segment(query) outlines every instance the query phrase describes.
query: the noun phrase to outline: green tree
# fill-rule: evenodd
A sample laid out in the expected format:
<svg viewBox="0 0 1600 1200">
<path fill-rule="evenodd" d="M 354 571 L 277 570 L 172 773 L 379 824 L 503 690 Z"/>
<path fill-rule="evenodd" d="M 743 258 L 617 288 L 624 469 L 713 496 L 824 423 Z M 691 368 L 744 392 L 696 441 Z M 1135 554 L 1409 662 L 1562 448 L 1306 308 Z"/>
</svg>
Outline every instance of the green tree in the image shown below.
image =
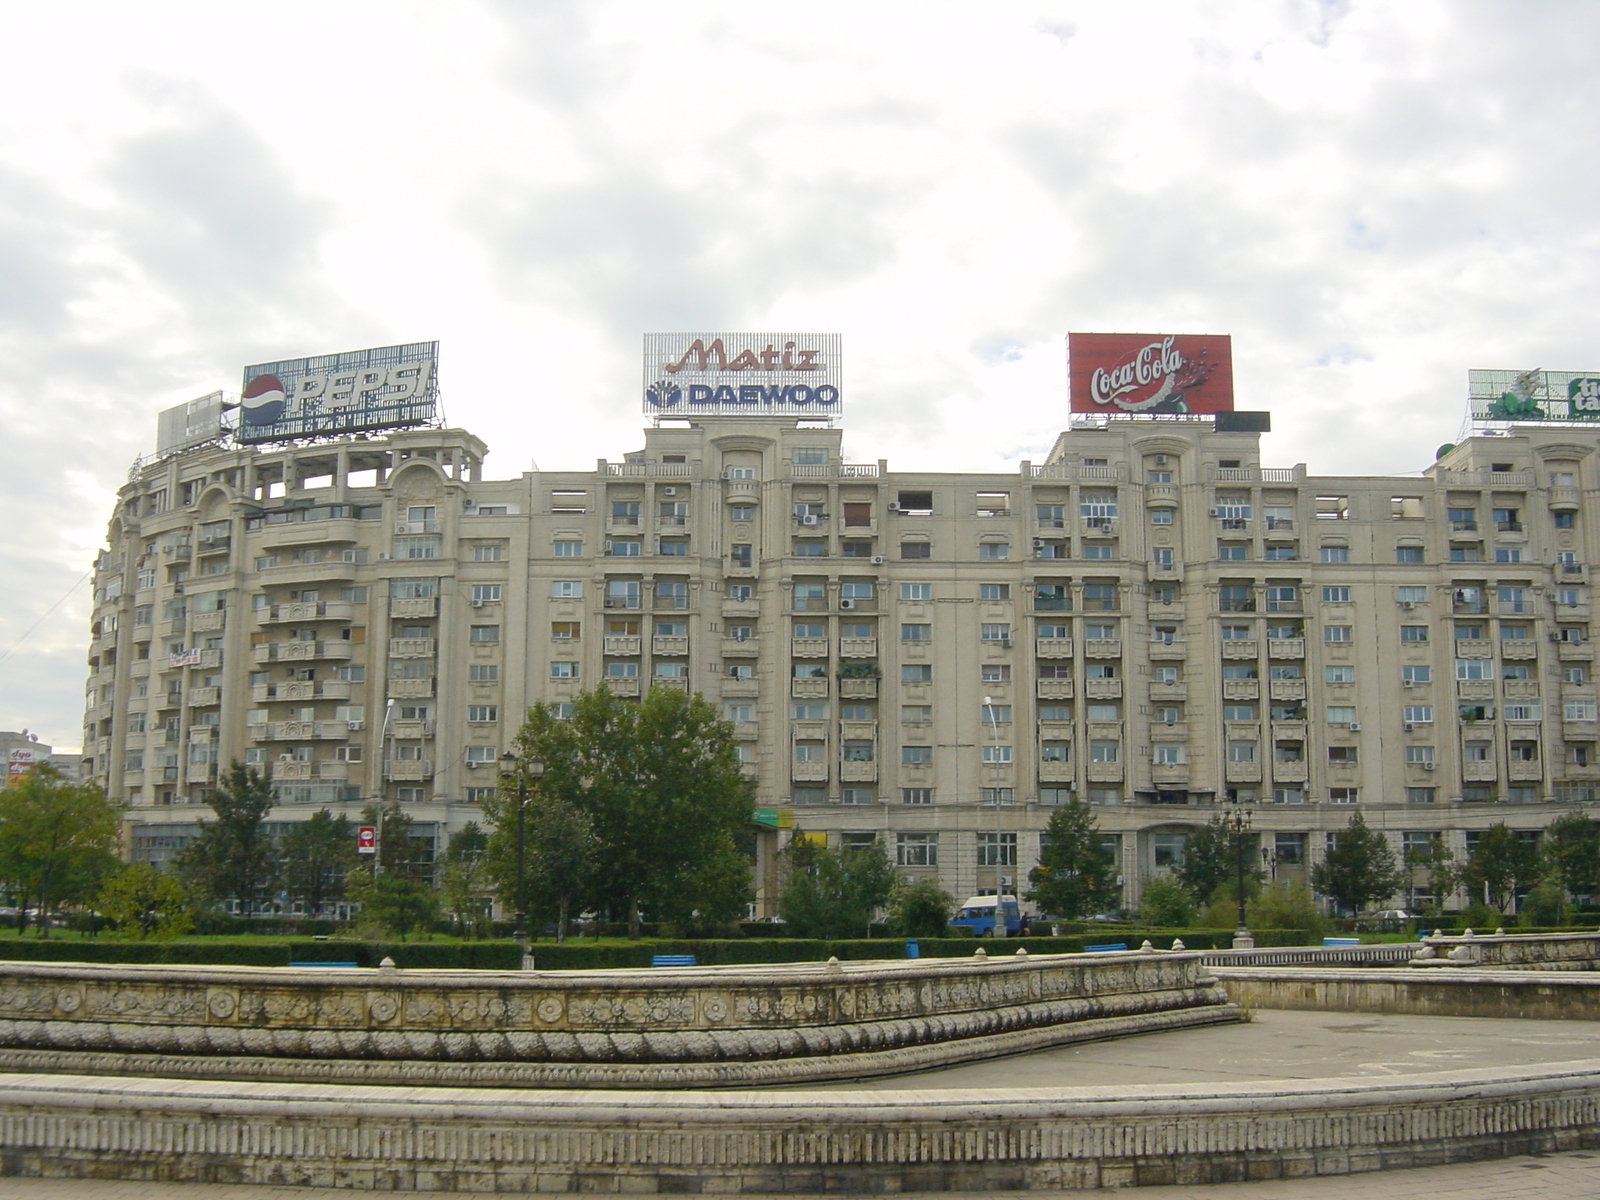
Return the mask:
<svg viewBox="0 0 1600 1200">
<path fill-rule="evenodd" d="M 1140 917 L 1147 924 L 1158 927 L 1183 928 L 1193 924 L 1197 911 L 1196 902 L 1191 892 L 1169 876 L 1162 875 L 1150 879 L 1145 884 L 1140 897 Z"/>
<path fill-rule="evenodd" d="M 641 701 L 623 700 L 603 687 L 577 696 L 569 719 L 557 719 L 546 705 L 532 708 L 514 743 L 519 764 L 536 758 L 545 765 L 536 793 L 569 805 L 589 819 L 596 843 L 593 903 L 626 916 L 635 937 L 645 914 L 679 925 L 737 919 L 749 891 L 749 863 L 737 850 L 736 838 L 753 814 L 753 786 L 741 770 L 731 726 L 703 697 L 664 687 L 651 688 Z M 513 803 L 503 788 L 491 805 L 495 840 L 501 845 L 515 835 Z"/>
<path fill-rule="evenodd" d="M 34 767 L 20 782 L 0 790 L 0 878 L 18 899 L 18 932 L 25 932 L 31 908 L 37 912 L 42 936 L 49 936 L 50 915 L 60 903 L 83 901 L 117 865 L 113 850 L 118 834 L 120 810 L 95 784 L 72 784 L 55 768 L 43 765 Z"/>
<path fill-rule="evenodd" d="M 198 836 L 175 858 L 179 873 L 191 889 L 209 901 L 235 899 L 242 914 L 249 915 L 272 891 L 278 877 L 279 857 L 264 828 L 264 819 L 276 801 L 269 774 L 235 761 L 231 764 L 209 802 L 216 815 L 216 821 L 200 820 Z"/>
<path fill-rule="evenodd" d="M 107 879 L 95 900 L 98 911 L 116 923 L 119 929 L 132 940 L 150 940 L 165 941 L 181 936 L 193 927 L 193 897 L 175 875 L 158 871 L 151 863 L 135 863 L 124 866 Z"/>
<path fill-rule="evenodd" d="M 1406 852 L 1405 863 L 1409 869 L 1424 871 L 1432 899 L 1428 905 L 1428 915 L 1437 915 L 1442 912 L 1447 901 L 1460 885 L 1460 872 L 1459 865 L 1441 835 L 1436 834 L 1420 847 L 1413 847 Z"/>
<path fill-rule="evenodd" d="M 1524 898 L 1519 924 L 1531 927 L 1547 927 L 1565 924 L 1571 915 L 1565 892 L 1560 885 L 1548 879 L 1542 881 L 1532 888 Z"/>
<path fill-rule="evenodd" d="M 1335 832 L 1323 859 L 1313 867 L 1310 877 L 1313 887 L 1339 904 L 1358 912 L 1390 897 L 1406 884 L 1407 876 L 1383 832 L 1369 829 L 1359 813 L 1352 816 L 1346 828 Z"/>
<path fill-rule="evenodd" d="M 1221 886 L 1228 885 L 1236 889 L 1241 860 L 1244 866 L 1245 892 L 1247 897 L 1253 894 L 1264 875 L 1259 866 L 1258 835 L 1248 830 L 1237 831 L 1224 815 L 1219 813 L 1205 826 L 1190 833 L 1184 846 L 1183 861 L 1174 869 L 1174 876 L 1201 905 L 1209 901 Z"/>
<path fill-rule="evenodd" d="M 1571 812 L 1546 825 L 1542 841 L 1545 855 L 1554 876 L 1572 896 L 1587 895 L 1600 897 L 1600 823 L 1582 812 Z"/>
<path fill-rule="evenodd" d="M 1024 898 L 1038 904 L 1043 912 L 1070 920 L 1106 910 L 1118 904 L 1120 897 L 1115 860 L 1105 845 L 1089 804 L 1075 799 L 1053 811 L 1042 839 L 1039 864 L 1029 872 L 1030 889 Z"/>
<path fill-rule="evenodd" d="M 482 937 L 486 931 L 489 899 L 494 890 L 487 867 L 486 854 L 488 837 L 476 822 L 470 822 L 452 836 L 447 846 L 440 892 L 443 904 L 458 932 Z"/>
<path fill-rule="evenodd" d="M 1542 872 L 1541 856 L 1536 842 L 1524 839 L 1502 822 L 1491 826 L 1482 833 L 1461 871 L 1462 883 L 1473 901 L 1483 900 L 1503 914 L 1513 902 L 1518 891 L 1531 887 L 1538 882 Z"/>
<path fill-rule="evenodd" d="M 361 865 L 356 846 L 356 829 L 346 817 L 334 815 L 324 808 L 305 821 L 297 823 L 281 839 L 280 850 L 284 888 L 293 899 L 302 902 L 308 915 L 316 915 L 324 904 L 345 897 L 347 878 L 357 875 Z"/>
<path fill-rule="evenodd" d="M 590 816 L 565 797 L 536 791 L 528 798 L 526 814 L 526 869 L 528 890 L 542 906 L 553 908 L 556 915 L 556 939 L 564 943 L 574 907 L 593 894 L 596 877 L 598 843 Z M 516 883 L 513 878 L 503 893 L 515 901 Z M 515 839 L 515 817 L 506 831 Z"/>
<path fill-rule="evenodd" d="M 371 860 L 370 872 L 374 875 L 396 875 L 428 881 L 431 875 L 430 845 L 426 839 L 415 836 L 412 831 L 412 821 L 399 800 L 389 798 L 362 808 L 361 824 L 376 827 L 377 835 L 374 853 L 365 857 Z"/>
<path fill-rule="evenodd" d="M 922 879 L 907 883 L 902 878 L 893 889 L 889 902 L 890 922 L 900 935 L 910 937 L 939 937 L 948 935 L 948 924 L 955 907 L 955 899 L 932 879 Z"/>
<path fill-rule="evenodd" d="M 413 930 L 426 930 L 438 918 L 439 902 L 437 894 L 422 880 L 402 874 L 382 874 L 362 882 L 359 887 L 352 889 L 353 897 L 361 903 L 363 916 L 405 940 Z"/>
<path fill-rule="evenodd" d="M 798 936 L 828 938 L 866 935 L 873 915 L 890 901 L 896 877 L 881 841 L 874 841 L 870 846 L 833 849 L 798 837 L 784 851 L 786 872 L 779 898 L 779 914 Z"/>
<path fill-rule="evenodd" d="M 1314 940 L 1319 940 L 1333 930 L 1333 922 L 1317 903 L 1309 888 L 1302 883 L 1279 880 L 1262 889 L 1255 899 L 1249 902 L 1247 912 L 1249 925 L 1253 929 L 1277 929 L 1300 930 L 1308 932 Z"/>
</svg>

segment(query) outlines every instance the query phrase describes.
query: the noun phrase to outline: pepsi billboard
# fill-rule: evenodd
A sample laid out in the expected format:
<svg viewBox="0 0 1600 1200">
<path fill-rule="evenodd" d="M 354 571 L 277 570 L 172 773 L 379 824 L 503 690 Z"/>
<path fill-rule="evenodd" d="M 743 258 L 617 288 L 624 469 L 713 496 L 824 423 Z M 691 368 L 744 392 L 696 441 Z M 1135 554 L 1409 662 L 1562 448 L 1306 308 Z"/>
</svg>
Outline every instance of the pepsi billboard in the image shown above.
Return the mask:
<svg viewBox="0 0 1600 1200">
<path fill-rule="evenodd" d="M 431 424 L 437 417 L 437 341 L 392 346 L 247 366 L 244 371 L 235 438 L 239 443 L 258 444 Z"/>
<path fill-rule="evenodd" d="M 737 416 L 796 416 L 834 418 L 842 412 L 842 382 L 839 334 L 769 333 L 657 333 L 644 335 L 644 412 L 660 417 Z"/>
</svg>

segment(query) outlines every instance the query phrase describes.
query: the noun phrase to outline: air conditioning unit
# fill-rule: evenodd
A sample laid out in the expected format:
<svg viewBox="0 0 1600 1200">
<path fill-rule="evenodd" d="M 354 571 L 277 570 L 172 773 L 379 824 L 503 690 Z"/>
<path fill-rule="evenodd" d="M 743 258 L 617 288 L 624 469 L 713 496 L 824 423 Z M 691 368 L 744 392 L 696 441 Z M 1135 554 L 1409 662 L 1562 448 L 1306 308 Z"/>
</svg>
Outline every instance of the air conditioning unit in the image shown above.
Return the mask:
<svg viewBox="0 0 1600 1200">
<path fill-rule="evenodd" d="M 480 608 L 484 606 L 485 601 L 480 598 L 472 598 L 470 601 L 470 606 L 474 608 Z"/>
<path fill-rule="evenodd" d="M 364 720 L 352 720 L 347 722 L 348 731 L 353 732 L 361 732 L 364 728 Z"/>
<path fill-rule="evenodd" d="M 1436 769 L 1436 764 L 1432 762 L 1425 762 L 1420 764 L 1423 770 L 1428 771 L 1432 771 Z"/>
<path fill-rule="evenodd" d="M 900 505 L 895 501 L 889 501 L 887 504 L 887 511 L 892 512 L 897 512 L 901 511 Z"/>
<path fill-rule="evenodd" d="M 997 644 L 1002 648 L 1007 649 L 1012 648 L 1012 641 L 1009 639 L 999 639 Z"/>
<path fill-rule="evenodd" d="M 1407 679 L 1402 681 L 1402 686 L 1406 688 L 1410 688 L 1415 686 L 1415 681 L 1413 680 Z"/>
<path fill-rule="evenodd" d="M 1414 731 L 1415 726 L 1412 724 L 1403 724 L 1403 732 L 1409 733 Z"/>
<path fill-rule="evenodd" d="M 1220 517 L 1220 510 L 1216 508 L 1208 509 L 1208 515 L 1211 517 Z"/>
<path fill-rule="evenodd" d="M 883 565 L 886 560 L 884 556 L 872 556 L 868 561 L 873 565 Z"/>
<path fill-rule="evenodd" d="M 674 486 L 666 486 L 659 489 L 662 495 L 671 497 L 678 495 L 678 488 Z"/>
<path fill-rule="evenodd" d="M 1167 455 L 1157 455 L 1153 457 L 1153 465 L 1160 467 L 1164 467 L 1168 465 L 1169 460 Z"/>
<path fill-rule="evenodd" d="M 619 608 L 624 607 L 624 601 L 619 598 L 606 598 L 602 605 L 607 608 Z"/>
<path fill-rule="evenodd" d="M 852 599 L 841 599 L 838 603 L 839 610 L 850 610 L 855 607 L 856 601 Z"/>
<path fill-rule="evenodd" d="M 1554 643 L 1558 643 L 1564 640 L 1560 634 L 1556 632 L 1550 632 L 1548 635 L 1549 640 Z"/>
<path fill-rule="evenodd" d="M 415 531 L 412 523 L 408 522 L 398 522 L 395 528 L 396 534 L 411 534 Z"/>
<path fill-rule="evenodd" d="M 467 760 L 464 765 L 470 770 L 475 770 L 483 764 L 472 760 Z"/>
<path fill-rule="evenodd" d="M 814 527 L 820 524 L 820 519 L 817 515 L 811 514 L 805 514 L 800 517 L 799 522 L 802 526 Z"/>
<path fill-rule="evenodd" d="M 1349 726 L 1350 732 L 1359 732 L 1363 726 L 1358 722 L 1350 722 Z"/>
<path fill-rule="evenodd" d="M 1400 606 L 1404 611 L 1413 611 L 1416 607 L 1416 602 L 1402 602 Z"/>
<path fill-rule="evenodd" d="M 391 560 L 391 554 L 380 552 L 377 557 L 381 561 Z"/>
</svg>

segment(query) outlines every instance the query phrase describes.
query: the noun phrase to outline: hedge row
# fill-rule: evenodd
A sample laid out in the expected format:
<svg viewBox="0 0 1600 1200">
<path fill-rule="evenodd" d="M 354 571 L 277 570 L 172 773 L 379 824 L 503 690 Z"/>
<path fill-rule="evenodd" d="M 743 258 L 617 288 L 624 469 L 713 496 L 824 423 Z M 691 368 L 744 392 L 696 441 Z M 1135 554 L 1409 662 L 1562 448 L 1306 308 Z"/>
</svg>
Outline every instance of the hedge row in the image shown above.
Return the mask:
<svg viewBox="0 0 1600 1200">
<path fill-rule="evenodd" d="M 512 970 L 521 966 L 521 948 L 514 942 L 485 942 L 453 944 L 314 941 L 299 943 L 265 942 L 253 939 L 195 942 L 52 941 L 32 939 L 0 938 L 0 960 L 63 961 L 128 964 L 147 963 L 241 966 L 285 966 L 292 962 L 354 962 L 361 966 L 376 966 L 388 956 L 401 968 L 487 969 Z"/>
</svg>

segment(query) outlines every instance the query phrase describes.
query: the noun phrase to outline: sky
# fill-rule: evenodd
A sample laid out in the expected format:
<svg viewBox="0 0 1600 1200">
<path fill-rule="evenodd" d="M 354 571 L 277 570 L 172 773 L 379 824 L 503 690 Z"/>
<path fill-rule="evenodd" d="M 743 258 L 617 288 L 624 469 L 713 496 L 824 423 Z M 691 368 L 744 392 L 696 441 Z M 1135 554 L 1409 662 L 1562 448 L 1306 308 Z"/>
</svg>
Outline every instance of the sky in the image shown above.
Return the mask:
<svg viewBox="0 0 1600 1200">
<path fill-rule="evenodd" d="M 1469 367 L 1600 368 L 1590 297 L 1600 272 L 1600 6 L 1572 1 L 1298 0 L 953 3 L 942 0 L 722 0 L 277 0 L 272 4 L 0 0 L 0 527 L 0 729 L 29 728 L 61 749 L 79 745 L 91 566 L 130 463 L 153 450 L 157 410 L 239 382 L 245 363 L 437 338 L 446 417 L 488 440 L 492 478 L 616 459 L 640 445 L 640 335 L 647 331 L 805 329 L 843 334 L 846 457 L 908 470 L 992 470 L 1042 458 L 1067 419 L 1064 337 L 1069 330 L 1231 334 L 1238 407 L 1272 410 L 1262 463 L 1332 474 L 1414 474 L 1461 430 Z"/>
</svg>

